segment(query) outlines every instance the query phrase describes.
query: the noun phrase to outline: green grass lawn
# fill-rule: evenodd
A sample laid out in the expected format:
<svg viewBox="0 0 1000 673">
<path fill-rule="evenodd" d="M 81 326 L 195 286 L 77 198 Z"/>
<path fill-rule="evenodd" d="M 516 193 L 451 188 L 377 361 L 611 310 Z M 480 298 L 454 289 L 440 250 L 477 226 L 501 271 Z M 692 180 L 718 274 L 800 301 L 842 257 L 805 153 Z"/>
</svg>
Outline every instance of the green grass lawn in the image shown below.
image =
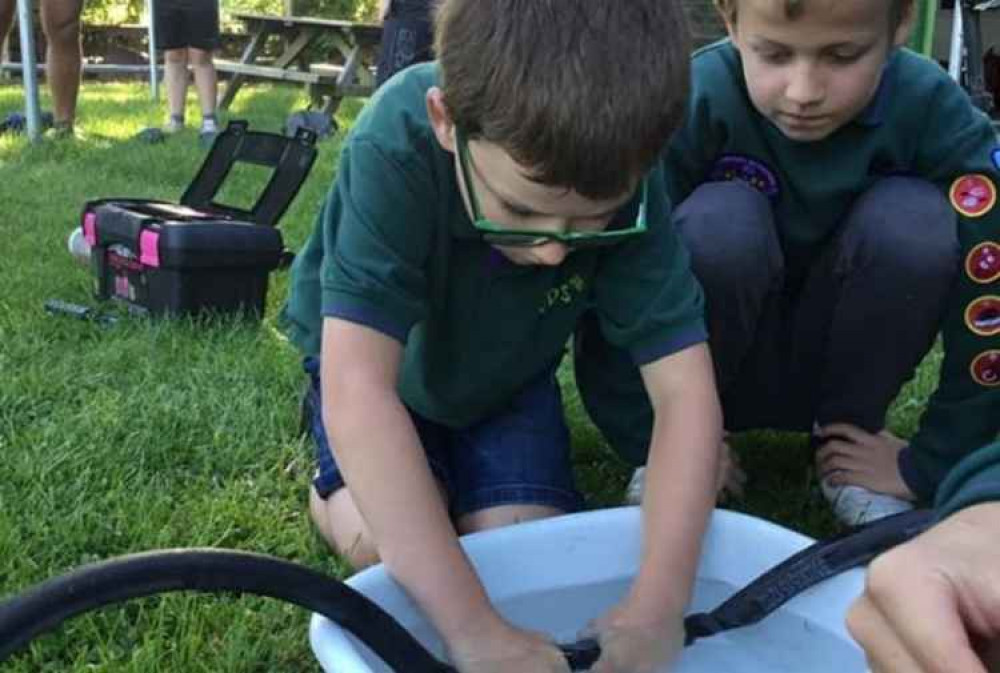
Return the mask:
<svg viewBox="0 0 1000 673">
<path fill-rule="evenodd" d="M 298 435 L 298 396 L 302 383 L 298 355 L 274 327 L 274 317 L 287 289 L 287 275 L 273 275 L 266 319 L 259 328 L 232 323 L 200 324 L 126 319 L 111 328 L 46 314 L 42 303 L 52 297 L 93 306 L 90 271 L 72 261 L 64 244 L 85 200 L 98 197 L 141 196 L 177 200 L 203 158 L 193 130 L 153 147 L 130 140 L 139 129 L 162 121 L 163 113 L 140 84 L 87 84 L 83 88 L 80 107 L 82 140 L 28 144 L 22 137 L 0 136 L 0 505 L 0 597 L 83 563 L 145 549 L 196 546 L 229 547 L 278 555 L 342 577 L 347 571 L 311 530 L 306 514 L 307 486 L 312 472 L 311 445 Z M 18 673 L 45 671 L 317 671 L 307 640 L 307 613 L 272 601 L 177 595 L 143 600 L 72 621 L 55 634 L 42 638 L 3 670 Z M 731 505 L 819 536 L 835 529 L 812 480 L 803 436 L 756 433 L 735 437 L 735 445 L 753 479 L 748 499 Z M 580 484 L 595 507 L 617 503 L 628 473 L 586 421 L 564 368 Z M 300 248 L 334 173 L 339 141 L 322 141 L 316 167 L 281 224 L 288 247 Z M 264 130 L 279 130 L 286 115 L 305 103 L 297 90 L 259 86 L 244 90 L 230 114 Z M 937 372 L 933 357 L 896 402 L 890 427 L 905 434 L 911 432 Z M 23 106 L 19 87 L 1 86 L 0 116 Z M 342 109 L 341 127 L 347 127 L 359 108 L 353 102 Z M 198 119 L 193 104 L 187 116 Z"/>
</svg>

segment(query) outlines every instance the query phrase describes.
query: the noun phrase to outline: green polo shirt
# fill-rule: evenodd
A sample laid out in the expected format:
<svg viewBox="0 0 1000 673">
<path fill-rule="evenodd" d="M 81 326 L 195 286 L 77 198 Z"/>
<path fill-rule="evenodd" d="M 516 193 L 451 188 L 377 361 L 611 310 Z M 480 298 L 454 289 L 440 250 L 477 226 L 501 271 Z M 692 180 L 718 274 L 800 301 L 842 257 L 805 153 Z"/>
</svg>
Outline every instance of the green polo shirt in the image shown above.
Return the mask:
<svg viewBox="0 0 1000 673">
<path fill-rule="evenodd" d="M 918 494 L 929 499 L 947 472 L 961 457 L 992 440 L 1000 428 L 1000 207 L 995 203 L 1000 174 L 1000 151 L 988 118 L 971 105 L 966 95 L 938 65 L 905 49 L 892 53 L 872 103 L 855 119 L 821 142 L 805 143 L 790 140 L 755 110 L 749 98 L 738 52 L 728 40 L 701 48 L 693 57 L 693 92 L 686 123 L 666 151 L 668 195 L 677 204 L 705 181 L 744 180 L 762 191 L 771 201 L 789 273 L 800 276 L 811 266 L 823 245 L 844 220 L 856 199 L 882 177 L 901 174 L 920 177 L 940 186 L 957 210 L 963 266 L 943 327 L 945 354 L 940 383 L 900 464 L 905 479 Z"/>
<path fill-rule="evenodd" d="M 1000 441 L 970 454 L 960 462 L 949 474 L 937 493 L 935 506 L 942 518 L 954 512 L 972 505 L 987 502 L 1000 502 Z"/>
<path fill-rule="evenodd" d="M 572 252 L 558 267 L 516 266 L 479 237 L 459 193 L 454 156 L 438 146 L 426 114 L 425 93 L 439 81 L 436 63 L 412 67 L 380 89 L 363 110 L 345 142 L 337 176 L 311 236 L 293 266 L 290 295 L 280 320 L 290 339 L 307 355 L 319 354 L 323 317 L 334 317 L 372 327 L 405 345 L 398 389 L 404 404 L 424 417 L 452 427 L 465 427 L 503 408 L 528 381 L 557 364 L 583 310 L 595 308 L 608 339 L 629 351 L 637 364 L 647 363 L 705 340 L 702 293 L 689 268 L 687 255 L 669 222 L 669 207 L 660 166 L 650 174 L 649 231 L 625 244 Z M 610 226 L 633 222 L 639 206 L 636 197 L 625 206 Z"/>
</svg>

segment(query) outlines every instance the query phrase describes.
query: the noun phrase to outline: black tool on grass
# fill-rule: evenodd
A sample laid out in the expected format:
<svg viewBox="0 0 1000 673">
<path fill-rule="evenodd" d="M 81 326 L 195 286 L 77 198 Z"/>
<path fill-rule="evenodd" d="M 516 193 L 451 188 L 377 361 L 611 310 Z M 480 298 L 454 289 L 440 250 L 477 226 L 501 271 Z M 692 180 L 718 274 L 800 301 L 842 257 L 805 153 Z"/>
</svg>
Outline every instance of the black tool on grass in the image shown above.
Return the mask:
<svg viewBox="0 0 1000 673">
<path fill-rule="evenodd" d="M 116 316 L 106 314 L 99 312 L 92 308 L 86 306 L 57 299 L 49 299 L 44 304 L 44 308 L 50 315 L 63 315 L 77 319 L 96 322 L 100 324 L 109 325 L 115 324 L 118 320 Z"/>
<path fill-rule="evenodd" d="M 249 594 L 276 598 L 324 615 L 358 638 L 395 671 L 409 673 L 454 673 L 454 668 L 431 655 L 408 631 L 367 597 L 332 577 L 291 562 L 264 555 L 221 549 L 178 549 L 135 554 L 88 565 L 30 588 L 0 604 L 0 663 L 36 637 L 59 626 L 64 620 L 95 609 L 135 598 L 176 591 Z M 887 518 L 811 545 L 765 573 L 711 612 L 691 615 L 685 621 L 688 645 L 697 639 L 756 623 L 803 590 L 862 563 L 924 531 L 933 521 L 932 511 L 916 510 Z M 600 655 L 599 643 L 588 639 L 561 647 L 572 670 L 587 670 Z"/>
</svg>

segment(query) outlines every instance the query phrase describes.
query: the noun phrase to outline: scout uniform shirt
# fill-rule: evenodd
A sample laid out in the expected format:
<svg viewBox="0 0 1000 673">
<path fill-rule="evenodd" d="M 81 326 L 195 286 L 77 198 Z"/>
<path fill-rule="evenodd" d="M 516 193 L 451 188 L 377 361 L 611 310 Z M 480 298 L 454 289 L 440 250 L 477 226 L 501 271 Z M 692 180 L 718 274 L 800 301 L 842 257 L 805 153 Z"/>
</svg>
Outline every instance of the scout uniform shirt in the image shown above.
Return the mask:
<svg viewBox="0 0 1000 673">
<path fill-rule="evenodd" d="M 937 493 L 935 504 L 939 517 L 943 518 L 956 511 L 972 505 L 987 502 L 1000 502 L 1000 441 L 972 453 L 961 461 L 949 474 Z"/>
<path fill-rule="evenodd" d="M 940 186 L 956 209 L 963 268 L 943 326 L 945 355 L 939 386 L 921 420 L 921 427 L 900 458 L 900 468 L 910 488 L 923 499 L 931 499 L 934 487 L 959 458 L 992 440 L 1000 428 L 1000 210 L 997 206 L 997 183 L 1000 178 L 1000 149 L 988 118 L 972 106 L 967 96 L 938 65 L 907 50 L 895 50 L 888 61 L 878 90 L 869 106 L 854 120 L 819 142 L 803 143 L 788 139 L 753 107 L 748 94 L 738 52 L 728 40 L 698 50 L 693 57 L 693 92 L 686 124 L 670 143 L 666 156 L 668 194 L 677 204 L 705 181 L 741 180 L 755 187 L 770 199 L 790 278 L 803 276 L 824 244 L 843 221 L 856 199 L 882 177 L 902 174 L 923 178 Z"/>
<path fill-rule="evenodd" d="M 402 401 L 421 416 L 451 427 L 465 427 L 501 409 L 529 380 L 556 365 L 583 310 L 595 307 L 608 339 L 629 351 L 639 365 L 706 340 L 701 290 L 690 271 L 686 253 L 670 224 L 661 167 L 651 173 L 647 233 L 613 246 L 573 251 L 559 267 L 515 266 L 482 239 L 473 226 L 458 187 L 455 156 L 439 147 L 428 120 L 424 94 L 439 81 L 436 63 L 410 67 L 378 91 L 357 120 L 343 148 L 338 175 L 310 238 L 294 264 L 291 294 L 281 318 L 289 337 L 307 355 L 319 354 L 323 317 L 337 317 L 375 329 L 405 344 L 398 389 Z M 638 196 L 625 206 L 609 227 L 633 225 L 638 209 Z"/>
</svg>

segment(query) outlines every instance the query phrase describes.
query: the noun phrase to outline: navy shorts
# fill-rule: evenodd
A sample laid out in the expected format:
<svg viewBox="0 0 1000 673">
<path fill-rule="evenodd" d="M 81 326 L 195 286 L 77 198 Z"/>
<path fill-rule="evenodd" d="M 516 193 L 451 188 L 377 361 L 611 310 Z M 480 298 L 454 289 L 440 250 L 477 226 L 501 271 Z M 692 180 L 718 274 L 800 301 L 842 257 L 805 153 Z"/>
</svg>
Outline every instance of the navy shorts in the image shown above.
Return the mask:
<svg viewBox="0 0 1000 673">
<path fill-rule="evenodd" d="M 155 25 L 158 50 L 170 50 L 190 47 L 210 52 L 218 48 L 220 40 L 219 16 L 217 3 L 213 1 L 207 2 L 187 0 L 159 0 L 155 3 L 156 21 Z"/>
<path fill-rule="evenodd" d="M 508 407 L 492 417 L 467 428 L 455 429 L 424 419 L 411 410 L 410 414 L 422 443 L 432 472 L 447 493 L 451 514 L 456 517 L 500 505 L 542 505 L 568 512 L 580 510 L 584 502 L 575 487 L 570 456 L 569 434 L 564 418 L 560 391 L 553 370 L 529 383 L 512 401 Z M 321 418 L 319 359 L 307 358 L 303 364 L 311 382 L 305 400 L 310 430 L 315 442 L 318 469 L 313 484 L 320 497 L 325 499 L 345 484 L 334 459 Z"/>
</svg>

